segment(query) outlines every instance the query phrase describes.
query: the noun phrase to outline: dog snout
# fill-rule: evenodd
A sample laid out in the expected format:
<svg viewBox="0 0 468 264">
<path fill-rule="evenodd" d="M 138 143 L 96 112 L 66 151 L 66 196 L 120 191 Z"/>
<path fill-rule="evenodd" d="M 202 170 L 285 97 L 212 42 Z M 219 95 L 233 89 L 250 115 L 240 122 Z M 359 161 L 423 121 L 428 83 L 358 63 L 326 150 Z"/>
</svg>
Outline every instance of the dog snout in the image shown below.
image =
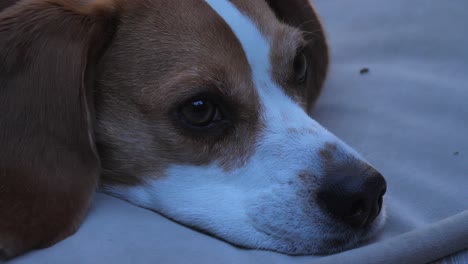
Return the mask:
<svg viewBox="0 0 468 264">
<path fill-rule="evenodd" d="M 325 181 L 317 193 L 317 199 L 322 209 L 339 221 L 355 228 L 364 228 L 370 225 L 376 218 L 379 214 L 382 208 L 383 198 L 387 188 L 385 179 L 381 174 L 369 166 L 366 170 L 356 170 L 344 169 L 334 171 L 325 176 Z"/>
</svg>

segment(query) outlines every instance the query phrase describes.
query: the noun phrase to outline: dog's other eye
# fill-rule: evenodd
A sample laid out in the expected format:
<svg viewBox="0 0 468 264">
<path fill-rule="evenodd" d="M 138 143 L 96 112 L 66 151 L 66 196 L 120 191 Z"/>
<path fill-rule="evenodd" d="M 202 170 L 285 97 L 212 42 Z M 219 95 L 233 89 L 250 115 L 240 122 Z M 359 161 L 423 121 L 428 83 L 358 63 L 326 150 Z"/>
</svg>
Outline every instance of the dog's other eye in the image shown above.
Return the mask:
<svg viewBox="0 0 468 264">
<path fill-rule="evenodd" d="M 307 61 L 305 56 L 303 52 L 298 52 L 294 60 L 293 65 L 295 76 L 296 81 L 300 84 L 302 84 L 306 81 L 307 77 L 307 69 L 308 71 Z"/>
<path fill-rule="evenodd" d="M 194 126 L 201 127 L 207 126 L 217 120 L 221 119 L 220 113 L 218 109 L 210 100 L 206 99 L 198 99 L 189 102 L 182 106 L 181 111 L 180 110 L 182 116 L 185 121 Z"/>
</svg>

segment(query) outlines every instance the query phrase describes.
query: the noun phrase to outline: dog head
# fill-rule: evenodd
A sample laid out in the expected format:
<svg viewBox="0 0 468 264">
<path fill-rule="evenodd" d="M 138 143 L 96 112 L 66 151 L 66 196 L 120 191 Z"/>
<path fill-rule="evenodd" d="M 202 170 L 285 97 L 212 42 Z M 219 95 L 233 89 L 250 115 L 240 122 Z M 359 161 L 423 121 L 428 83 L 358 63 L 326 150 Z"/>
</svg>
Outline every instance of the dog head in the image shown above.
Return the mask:
<svg viewBox="0 0 468 264">
<path fill-rule="evenodd" d="M 126 10 L 116 36 L 101 61 L 96 100 L 98 146 L 104 170 L 103 178 L 104 190 L 134 203 L 157 211 L 184 224 L 200 229 L 230 242 L 250 248 L 264 248 L 292 254 L 319 253 L 341 250 L 366 237 L 382 224 L 382 216 L 378 217 L 385 186 L 383 178 L 354 151 L 311 118 L 306 112 L 319 93 L 327 67 L 327 48 L 320 22 L 308 1 L 251 1 L 212 0 L 208 1 L 143 1 L 138 5 Z"/>
<path fill-rule="evenodd" d="M 110 6 L 106 15 L 112 17 L 112 26 L 105 28 L 101 34 L 112 35 L 95 63 L 86 65 L 95 94 L 96 141 L 102 165 L 102 190 L 136 204 L 156 211 L 183 224 L 196 228 L 234 244 L 249 248 L 260 248 L 291 254 L 319 254 L 335 252 L 351 247 L 375 233 L 383 225 L 382 198 L 386 188 L 385 180 L 357 153 L 306 114 L 319 95 L 327 71 L 328 53 L 323 30 L 314 9 L 307 0 L 284 1 L 268 0 L 246 1 L 211 0 L 169 1 L 164 0 L 110 1 L 79 1 L 82 9 L 96 4 Z M 103 19 L 101 13 L 92 13 L 93 20 Z M 61 5 L 63 1 L 43 1 Z"/>
</svg>

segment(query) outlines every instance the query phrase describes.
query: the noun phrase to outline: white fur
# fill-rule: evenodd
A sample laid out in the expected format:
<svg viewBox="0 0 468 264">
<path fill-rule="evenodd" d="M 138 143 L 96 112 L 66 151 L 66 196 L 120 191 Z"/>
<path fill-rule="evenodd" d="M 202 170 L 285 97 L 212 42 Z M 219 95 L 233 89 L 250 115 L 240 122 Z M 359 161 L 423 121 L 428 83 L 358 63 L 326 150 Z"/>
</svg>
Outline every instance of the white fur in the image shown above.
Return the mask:
<svg viewBox="0 0 468 264">
<path fill-rule="evenodd" d="M 345 229 L 338 226 L 321 211 L 311 196 L 316 189 L 323 173 L 319 151 L 328 143 L 336 144 L 340 152 L 360 158 L 354 151 L 308 116 L 300 106 L 286 95 L 272 79 L 270 72 L 270 44 L 261 34 L 253 23 L 227 0 L 206 0 L 210 5 L 229 25 L 241 43 L 251 67 L 255 84 L 262 103 L 262 119 L 266 127 L 257 141 L 255 152 L 245 165 L 227 172 L 215 163 L 208 166 L 194 166 L 174 165 L 167 170 L 165 176 L 139 187 L 109 189 L 113 193 L 141 206 L 155 210 L 171 218 L 190 226 L 194 226 L 233 243 L 253 248 L 264 248 L 292 254 L 303 254 L 320 252 L 328 249 L 326 241 L 330 239 L 347 239 L 351 244 L 362 238 L 363 234 L 350 233 Z M 310 182 L 306 185 L 298 176 L 302 171 L 310 174 Z M 377 221 L 377 226 L 384 222 L 381 215 Z M 294 134 L 287 131 L 292 128 L 299 132 Z"/>
</svg>

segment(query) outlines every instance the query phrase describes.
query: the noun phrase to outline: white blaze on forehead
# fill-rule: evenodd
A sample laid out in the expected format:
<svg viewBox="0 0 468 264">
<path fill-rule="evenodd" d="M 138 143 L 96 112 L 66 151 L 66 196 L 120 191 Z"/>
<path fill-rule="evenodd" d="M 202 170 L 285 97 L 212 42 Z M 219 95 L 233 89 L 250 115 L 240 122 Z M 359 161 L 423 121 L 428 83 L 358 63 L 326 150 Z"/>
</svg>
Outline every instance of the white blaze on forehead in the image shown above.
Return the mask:
<svg viewBox="0 0 468 264">
<path fill-rule="evenodd" d="M 271 73 L 270 53 L 271 45 L 267 39 L 263 36 L 257 26 L 248 16 L 244 14 L 233 4 L 227 0 L 205 0 L 221 17 L 231 29 L 241 44 L 251 68 L 254 84 L 258 92 L 262 106 L 262 115 L 267 123 L 277 124 L 276 120 L 281 114 L 281 109 L 286 107 L 276 107 L 275 105 L 280 102 L 283 104 L 290 105 L 294 104 L 290 98 L 278 87 L 274 83 L 270 73 Z M 294 116 L 294 111 L 296 107 L 291 107 L 288 111 L 287 115 Z"/>
<path fill-rule="evenodd" d="M 205 0 L 224 20 L 230 27 L 240 42 L 243 48 L 252 70 L 255 81 L 265 78 L 269 75 L 269 68 L 270 62 L 269 57 L 270 45 L 262 35 L 254 23 L 245 15 L 239 10 L 228 0 Z"/>
<path fill-rule="evenodd" d="M 289 116 L 295 116 L 295 111 L 303 112 L 301 108 L 296 107 L 294 102 L 286 95 L 282 89 L 275 84 L 271 75 L 271 63 L 270 59 L 271 43 L 262 34 L 257 26 L 247 15 L 243 13 L 233 4 L 228 0 L 206 0 L 215 11 L 221 16 L 231 29 L 241 44 L 251 68 L 254 84 L 260 97 L 263 111 L 262 115 L 267 123 L 278 124 L 277 119 L 286 108 Z M 283 107 L 278 107 L 280 103 Z"/>
<path fill-rule="evenodd" d="M 205 0 L 220 16 L 229 26 L 241 44 L 251 68 L 254 84 L 258 92 L 262 106 L 262 115 L 267 126 L 265 130 L 276 133 L 284 134 L 287 128 L 310 128 L 322 132 L 314 143 L 335 142 L 335 138 L 316 122 L 308 116 L 301 107 L 295 102 L 274 82 L 272 77 L 270 56 L 271 46 L 270 40 L 266 38 L 262 34 L 257 26 L 251 19 L 228 0 Z"/>
</svg>

